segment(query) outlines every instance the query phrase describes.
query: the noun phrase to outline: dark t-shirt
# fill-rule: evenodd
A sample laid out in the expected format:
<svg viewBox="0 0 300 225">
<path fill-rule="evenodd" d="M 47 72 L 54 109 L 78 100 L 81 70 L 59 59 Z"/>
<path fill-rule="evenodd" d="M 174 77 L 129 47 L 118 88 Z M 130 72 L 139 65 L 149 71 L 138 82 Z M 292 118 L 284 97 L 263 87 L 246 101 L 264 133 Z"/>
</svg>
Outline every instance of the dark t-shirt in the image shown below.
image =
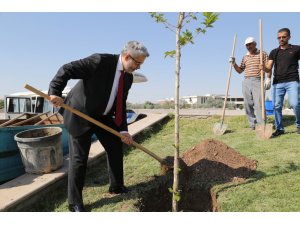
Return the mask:
<svg viewBox="0 0 300 225">
<path fill-rule="evenodd" d="M 299 82 L 299 73 L 298 71 L 299 65 L 298 61 L 300 60 L 300 46 L 296 45 L 290 45 L 290 47 L 286 49 L 282 49 L 278 48 L 274 49 L 270 52 L 269 59 L 274 61 L 274 75 L 273 84 L 286 82 L 297 81 Z"/>
</svg>

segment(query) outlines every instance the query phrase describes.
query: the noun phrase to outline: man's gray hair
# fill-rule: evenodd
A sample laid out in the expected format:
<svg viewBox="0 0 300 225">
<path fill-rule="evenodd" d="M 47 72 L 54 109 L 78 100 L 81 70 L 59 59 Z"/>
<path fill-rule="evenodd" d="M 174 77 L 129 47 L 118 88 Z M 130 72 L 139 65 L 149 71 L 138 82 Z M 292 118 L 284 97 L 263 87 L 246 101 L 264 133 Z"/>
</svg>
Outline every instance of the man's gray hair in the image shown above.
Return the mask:
<svg viewBox="0 0 300 225">
<path fill-rule="evenodd" d="M 129 53 L 134 57 L 142 56 L 149 57 L 149 53 L 147 49 L 142 43 L 135 41 L 130 41 L 127 43 L 126 44 L 121 52 L 122 55 Z"/>
</svg>

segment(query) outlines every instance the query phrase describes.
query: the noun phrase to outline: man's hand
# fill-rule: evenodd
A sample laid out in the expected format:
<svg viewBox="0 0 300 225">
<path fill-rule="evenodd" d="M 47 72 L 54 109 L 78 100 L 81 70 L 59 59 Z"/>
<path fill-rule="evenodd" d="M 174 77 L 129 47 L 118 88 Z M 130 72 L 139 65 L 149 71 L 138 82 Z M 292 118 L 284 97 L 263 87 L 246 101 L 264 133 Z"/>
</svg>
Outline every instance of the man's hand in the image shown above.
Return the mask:
<svg viewBox="0 0 300 225">
<path fill-rule="evenodd" d="M 121 133 L 122 136 L 121 141 L 128 145 L 132 145 L 133 141 L 132 136 L 128 133 Z"/>
<path fill-rule="evenodd" d="M 265 71 L 265 68 L 263 64 L 259 64 L 259 69 Z"/>
<path fill-rule="evenodd" d="M 235 63 L 235 57 L 230 57 L 229 60 L 229 64 L 230 62 L 233 66 Z"/>
<path fill-rule="evenodd" d="M 271 79 L 270 78 L 266 78 L 264 85 L 265 90 L 269 90 L 271 87 Z"/>
<path fill-rule="evenodd" d="M 49 98 L 50 96 L 50 101 L 56 108 L 61 106 L 62 102 L 63 104 L 63 99 L 61 97 L 54 95 L 50 95 Z"/>
</svg>

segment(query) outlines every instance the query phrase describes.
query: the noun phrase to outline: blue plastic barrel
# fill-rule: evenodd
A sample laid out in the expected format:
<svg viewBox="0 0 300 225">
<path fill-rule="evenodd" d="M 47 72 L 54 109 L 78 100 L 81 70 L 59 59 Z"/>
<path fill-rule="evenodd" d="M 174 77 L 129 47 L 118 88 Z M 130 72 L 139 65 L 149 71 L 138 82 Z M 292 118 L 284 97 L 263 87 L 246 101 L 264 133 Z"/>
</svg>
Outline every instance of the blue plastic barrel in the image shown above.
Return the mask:
<svg viewBox="0 0 300 225">
<path fill-rule="evenodd" d="M 265 109 L 267 117 L 269 115 L 274 115 L 273 102 L 270 100 L 266 100 L 265 103 Z"/>
</svg>

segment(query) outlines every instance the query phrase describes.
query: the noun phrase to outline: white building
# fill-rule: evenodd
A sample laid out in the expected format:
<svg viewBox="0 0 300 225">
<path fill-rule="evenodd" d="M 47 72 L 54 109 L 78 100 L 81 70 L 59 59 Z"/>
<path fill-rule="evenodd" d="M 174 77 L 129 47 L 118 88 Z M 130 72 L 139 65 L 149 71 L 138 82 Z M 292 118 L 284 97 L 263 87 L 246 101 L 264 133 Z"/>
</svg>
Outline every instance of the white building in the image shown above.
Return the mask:
<svg viewBox="0 0 300 225">
<path fill-rule="evenodd" d="M 205 103 L 209 98 L 225 100 L 225 96 L 224 95 L 212 94 L 207 94 L 203 96 L 195 96 L 197 95 L 189 96 L 184 96 L 180 98 L 180 100 L 187 104 L 191 105 L 195 105 L 197 106 Z M 241 105 L 243 106 L 244 102 L 244 98 L 239 96 L 228 96 L 227 99 L 227 103 L 232 103 L 238 107 Z"/>
</svg>

